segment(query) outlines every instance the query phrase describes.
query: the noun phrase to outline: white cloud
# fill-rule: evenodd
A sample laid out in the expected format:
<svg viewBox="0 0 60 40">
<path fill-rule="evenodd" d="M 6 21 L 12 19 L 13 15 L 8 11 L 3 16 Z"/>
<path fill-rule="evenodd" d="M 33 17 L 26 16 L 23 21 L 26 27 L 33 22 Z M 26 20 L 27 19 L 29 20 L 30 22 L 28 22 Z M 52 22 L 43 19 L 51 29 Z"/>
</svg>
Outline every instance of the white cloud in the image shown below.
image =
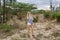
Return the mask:
<svg viewBox="0 0 60 40">
<path fill-rule="evenodd" d="M 60 1 L 60 0 L 56 0 L 56 1 Z"/>
<path fill-rule="evenodd" d="M 49 8 L 50 2 L 49 4 L 49 0 L 17 0 L 20 2 L 31 3 L 37 5 L 38 9 L 51 10 Z M 60 0 L 53 0 L 53 5 L 58 6 L 60 2 Z"/>
<path fill-rule="evenodd" d="M 30 0 L 16 0 L 19 2 L 25 2 L 25 3 L 29 1 Z"/>
<path fill-rule="evenodd" d="M 38 10 L 42 9 L 45 10 L 50 10 L 50 6 L 48 5 L 44 6 L 40 6 L 39 5 Z"/>
</svg>

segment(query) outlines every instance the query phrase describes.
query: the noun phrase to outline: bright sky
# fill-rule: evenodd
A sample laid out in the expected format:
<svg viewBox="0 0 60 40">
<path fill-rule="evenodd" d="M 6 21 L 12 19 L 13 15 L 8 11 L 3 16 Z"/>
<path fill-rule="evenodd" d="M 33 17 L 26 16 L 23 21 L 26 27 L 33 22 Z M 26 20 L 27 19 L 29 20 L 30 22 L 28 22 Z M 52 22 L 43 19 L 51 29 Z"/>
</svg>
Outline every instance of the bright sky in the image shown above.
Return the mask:
<svg viewBox="0 0 60 40">
<path fill-rule="evenodd" d="M 35 4 L 39 10 L 40 9 L 49 10 L 49 5 L 50 5 L 49 1 L 51 0 L 16 0 L 19 2 L 30 3 Z M 60 0 L 52 0 L 53 4 L 53 6 L 58 6 L 60 2 Z"/>
</svg>

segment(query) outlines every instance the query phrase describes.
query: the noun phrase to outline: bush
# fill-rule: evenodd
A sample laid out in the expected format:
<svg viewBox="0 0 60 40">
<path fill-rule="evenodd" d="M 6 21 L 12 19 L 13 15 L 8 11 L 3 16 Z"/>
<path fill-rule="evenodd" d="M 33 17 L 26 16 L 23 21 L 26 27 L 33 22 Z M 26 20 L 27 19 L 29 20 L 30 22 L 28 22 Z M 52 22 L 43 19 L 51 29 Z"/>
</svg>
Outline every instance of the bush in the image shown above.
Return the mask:
<svg viewBox="0 0 60 40">
<path fill-rule="evenodd" d="M 51 17 L 50 16 L 50 13 L 44 13 L 44 17 L 47 18 Z"/>
<path fill-rule="evenodd" d="M 59 20 L 60 22 L 60 13 L 56 13 L 55 16 L 58 22 Z"/>
<path fill-rule="evenodd" d="M 4 31 L 2 32 L 7 32 L 13 29 L 13 27 L 5 23 L 1 25 L 0 26 L 0 30 Z"/>
<path fill-rule="evenodd" d="M 33 22 L 38 22 L 38 17 L 37 15 L 36 18 L 34 16 L 33 20 L 34 18 Z"/>
<path fill-rule="evenodd" d="M 56 17 L 55 18 L 56 14 L 57 13 L 53 13 L 51 16 L 53 17 L 50 19 L 55 19 Z"/>
</svg>

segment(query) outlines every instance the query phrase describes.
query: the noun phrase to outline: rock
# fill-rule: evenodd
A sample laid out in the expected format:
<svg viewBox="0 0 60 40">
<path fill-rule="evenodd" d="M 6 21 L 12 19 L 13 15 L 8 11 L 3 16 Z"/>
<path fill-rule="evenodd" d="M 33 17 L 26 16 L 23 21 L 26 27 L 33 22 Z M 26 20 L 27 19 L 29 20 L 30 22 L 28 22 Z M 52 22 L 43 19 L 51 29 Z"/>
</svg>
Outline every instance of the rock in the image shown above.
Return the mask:
<svg viewBox="0 0 60 40">
<path fill-rule="evenodd" d="M 11 36 L 12 39 L 20 39 L 20 34 L 13 34 L 15 35 Z"/>
</svg>

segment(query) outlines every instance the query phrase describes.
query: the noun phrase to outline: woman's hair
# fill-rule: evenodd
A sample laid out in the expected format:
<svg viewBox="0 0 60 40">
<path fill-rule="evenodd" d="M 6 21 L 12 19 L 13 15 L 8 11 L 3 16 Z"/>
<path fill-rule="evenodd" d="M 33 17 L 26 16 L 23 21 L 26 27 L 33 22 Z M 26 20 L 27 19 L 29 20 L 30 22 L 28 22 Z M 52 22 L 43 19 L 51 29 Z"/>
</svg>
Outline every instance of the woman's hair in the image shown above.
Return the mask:
<svg viewBox="0 0 60 40">
<path fill-rule="evenodd" d="M 28 11 L 27 15 L 31 15 L 31 12 Z"/>
<path fill-rule="evenodd" d="M 27 19 L 31 19 L 29 18 L 33 19 L 33 17 L 30 11 L 29 13 L 28 11 L 27 15 Z"/>
</svg>

